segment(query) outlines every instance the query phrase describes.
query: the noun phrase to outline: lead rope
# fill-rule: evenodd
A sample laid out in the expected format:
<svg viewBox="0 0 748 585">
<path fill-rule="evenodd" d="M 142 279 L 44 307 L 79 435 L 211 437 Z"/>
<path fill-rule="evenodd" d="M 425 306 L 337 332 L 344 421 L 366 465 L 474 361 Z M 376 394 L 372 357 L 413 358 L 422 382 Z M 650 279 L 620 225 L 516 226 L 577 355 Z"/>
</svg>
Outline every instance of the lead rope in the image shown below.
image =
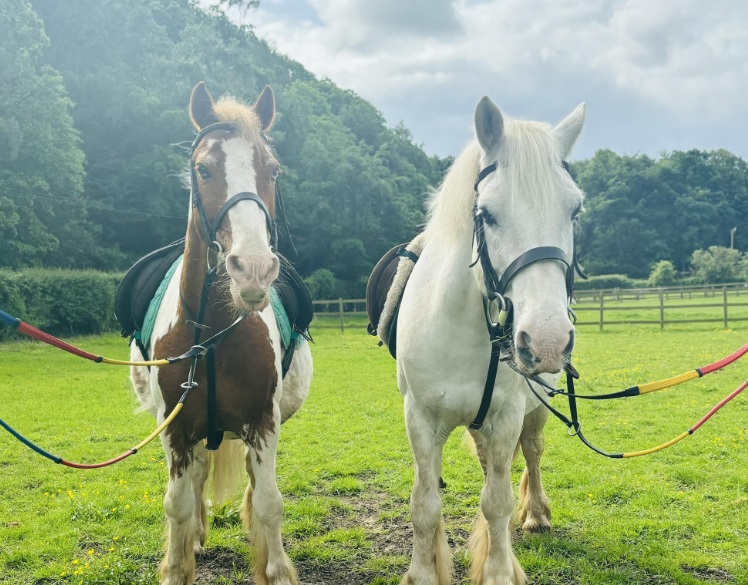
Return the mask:
<svg viewBox="0 0 748 585">
<path fill-rule="evenodd" d="M 593 445 L 582 433 L 576 403 L 577 398 L 594 399 L 606 399 L 640 395 L 638 394 L 625 394 L 630 388 L 625 391 L 605 395 L 591 396 L 579 395 L 575 394 L 574 381 L 580 375 L 569 365 L 566 370 L 567 386 L 567 392 L 560 391 L 550 386 L 536 375 L 531 377 L 524 376 L 530 390 L 535 396 L 549 411 L 566 425 L 571 435 L 576 435 L 588 448 L 605 457 L 617 459 L 638 457 L 654 453 L 665 449 L 691 435 L 705 423 L 717 412 L 746 389 L 748 385 L 748 380 L 744 381 L 732 392 L 713 407 L 691 427 L 676 437 L 655 447 L 633 452 L 609 453 Z M 674 386 L 690 379 L 720 370 L 748 353 L 748 343 L 743 348 L 720 360 L 696 370 L 699 374 L 691 376 L 690 372 L 651 384 L 632 387 L 636 389 L 650 386 L 649 392 Z M 561 394 L 567 396 L 570 410 L 570 418 L 566 416 L 551 406 L 548 399 L 556 394 Z M 530 379 L 545 389 L 546 396 L 542 397 L 531 384 Z"/>
<path fill-rule="evenodd" d="M 204 344 L 194 346 L 187 352 L 177 357 L 154 361 L 152 365 L 165 365 L 191 359 L 192 361 L 187 381 L 181 385 L 185 390 L 172 411 L 164 421 L 147 437 L 142 441 L 115 458 L 100 463 L 88 464 L 72 462 L 50 453 L 34 443 L 0 419 L 0 425 L 15 438 L 32 450 L 55 463 L 78 469 L 95 469 L 109 466 L 135 454 L 163 432 L 176 417 L 182 409 L 191 389 L 198 386 L 194 379 L 197 361 L 209 353 L 213 352 L 227 334 L 232 330 L 247 316 L 244 312 L 228 327 L 207 340 Z M 53 346 L 99 363 L 108 363 L 116 365 L 136 365 L 143 366 L 146 362 L 128 362 L 116 360 L 103 361 L 102 356 L 95 356 L 59 340 L 37 329 L 27 325 L 23 328 L 17 327 L 19 331 Z M 6 324 L 26 325 L 18 319 L 0 310 L 0 323 Z M 29 335 L 29 330 L 36 335 Z M 37 334 L 41 334 L 41 339 Z"/>
</svg>

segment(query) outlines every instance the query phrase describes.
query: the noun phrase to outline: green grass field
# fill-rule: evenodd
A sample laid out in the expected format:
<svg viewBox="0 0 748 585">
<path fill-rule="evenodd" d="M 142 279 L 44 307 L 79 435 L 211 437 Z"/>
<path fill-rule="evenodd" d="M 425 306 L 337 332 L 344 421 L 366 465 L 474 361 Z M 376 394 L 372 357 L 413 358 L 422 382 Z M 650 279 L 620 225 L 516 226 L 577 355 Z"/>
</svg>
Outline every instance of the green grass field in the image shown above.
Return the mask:
<svg viewBox="0 0 748 585">
<path fill-rule="evenodd" d="M 544 480 L 553 513 L 554 530 L 548 535 L 526 536 L 516 531 L 515 550 L 533 584 L 664 584 L 731 583 L 748 585 L 748 396 L 740 396 L 691 437 L 664 452 L 640 459 L 607 460 L 589 451 L 553 419 L 546 428 L 547 448 L 543 462 Z M 285 499 L 284 540 L 305 584 L 396 584 L 407 566 L 410 544 L 408 501 L 412 479 L 412 461 L 403 425 L 402 400 L 397 390 L 394 361 L 361 329 L 315 331 L 315 379 L 307 405 L 283 427 L 278 465 L 279 483 Z M 0 584 L 134 584 L 156 583 L 164 523 L 162 501 L 167 475 L 158 441 L 123 463 L 99 471 L 77 471 L 57 466 L 27 449 L 2 430 L 0 437 Z M 135 401 L 129 389 L 126 368 L 92 364 L 47 347 L 23 342 L 0 345 L 0 417 L 52 452 L 71 460 L 96 461 L 117 455 L 143 438 L 154 426 L 148 415 L 134 413 Z M 680 373 L 722 357 L 748 341 L 748 325 L 731 330 L 702 327 L 697 331 L 618 327 L 602 333 L 591 327 L 579 329 L 575 362 L 582 375 L 579 392 L 606 392 Z M 725 371 L 671 390 L 622 401 L 581 404 L 581 415 L 587 437 L 607 450 L 629 451 L 657 445 L 685 430 L 745 378 L 748 364 L 745 359 Z M 477 510 L 482 473 L 456 432 L 445 449 L 443 506 L 460 584 L 467 566 L 465 542 Z M 206 558 L 198 559 L 198 583 L 221 584 L 248 582 L 250 553 L 234 506 L 214 511 Z M 126 357 L 125 341 L 109 335 L 73 340 L 90 351 L 112 357 Z M 515 486 L 523 465 L 520 459 L 514 466 Z M 554 404 L 566 410 L 559 397 Z"/>
</svg>

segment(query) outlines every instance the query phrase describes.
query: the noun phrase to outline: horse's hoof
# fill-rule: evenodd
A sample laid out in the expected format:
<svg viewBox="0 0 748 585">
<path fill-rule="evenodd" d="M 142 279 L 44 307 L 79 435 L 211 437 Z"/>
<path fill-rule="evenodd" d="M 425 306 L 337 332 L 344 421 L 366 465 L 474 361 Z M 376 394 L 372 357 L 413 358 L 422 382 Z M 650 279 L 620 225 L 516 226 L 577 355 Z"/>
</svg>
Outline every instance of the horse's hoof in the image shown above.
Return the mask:
<svg viewBox="0 0 748 585">
<path fill-rule="evenodd" d="M 439 488 L 441 489 L 445 489 L 447 486 L 446 481 L 445 483 L 443 479 L 440 475 L 439 482 Z"/>
<path fill-rule="evenodd" d="M 551 528 L 550 522 L 547 519 L 543 518 L 541 519 L 528 519 L 524 522 L 523 526 L 523 530 L 528 533 L 537 534 L 541 534 L 545 533 L 550 532 Z"/>
</svg>

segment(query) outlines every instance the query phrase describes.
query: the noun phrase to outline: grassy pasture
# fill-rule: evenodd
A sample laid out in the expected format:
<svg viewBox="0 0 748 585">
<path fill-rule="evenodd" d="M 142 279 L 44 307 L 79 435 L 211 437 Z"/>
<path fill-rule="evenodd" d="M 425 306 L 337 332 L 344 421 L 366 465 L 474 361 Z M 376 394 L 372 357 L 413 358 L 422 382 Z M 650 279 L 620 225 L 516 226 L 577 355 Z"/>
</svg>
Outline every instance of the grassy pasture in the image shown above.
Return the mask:
<svg viewBox="0 0 748 585">
<path fill-rule="evenodd" d="M 589 451 L 553 419 L 546 428 L 547 448 L 543 462 L 544 480 L 553 513 L 554 530 L 550 534 L 528 537 L 516 532 L 515 549 L 533 584 L 748 584 L 748 397 L 740 396 L 691 437 L 665 452 L 633 460 L 606 460 Z M 408 503 L 413 464 L 403 426 L 401 398 L 396 388 L 394 361 L 361 329 L 340 331 L 320 329 L 315 332 L 315 380 L 306 407 L 283 428 L 278 465 L 279 483 L 285 498 L 284 539 L 304 584 L 394 585 L 407 566 L 410 542 Z M 164 524 L 162 502 L 166 479 L 163 454 L 157 442 L 123 463 L 96 472 L 64 469 L 34 454 L 3 432 L 0 436 L 0 584 L 155 583 Z M 140 441 L 154 426 L 148 415 L 132 413 L 136 403 L 128 388 L 126 368 L 92 364 L 41 345 L 23 342 L 0 345 L 0 417 L 54 453 L 73 460 L 96 461 L 111 457 Z M 593 326 L 579 329 L 575 363 L 582 374 L 579 392 L 604 392 L 680 373 L 728 354 L 747 342 L 748 325 L 728 331 L 700 325 L 697 330 L 615 327 L 600 333 Z M 725 371 L 667 391 L 622 401 L 581 404 L 580 411 L 587 437 L 606 450 L 629 451 L 656 445 L 684 431 L 747 376 L 745 360 Z M 461 433 L 455 433 L 445 448 L 443 507 L 460 583 L 468 563 L 464 545 L 477 509 L 482 476 L 479 466 L 461 443 Z M 231 506 L 213 512 L 207 557 L 198 560 L 198 583 L 218 584 L 247 582 L 249 553 L 235 508 Z M 73 340 L 90 351 L 113 357 L 126 357 L 125 342 L 113 335 Z M 520 459 L 514 466 L 515 486 L 522 468 Z"/>
</svg>

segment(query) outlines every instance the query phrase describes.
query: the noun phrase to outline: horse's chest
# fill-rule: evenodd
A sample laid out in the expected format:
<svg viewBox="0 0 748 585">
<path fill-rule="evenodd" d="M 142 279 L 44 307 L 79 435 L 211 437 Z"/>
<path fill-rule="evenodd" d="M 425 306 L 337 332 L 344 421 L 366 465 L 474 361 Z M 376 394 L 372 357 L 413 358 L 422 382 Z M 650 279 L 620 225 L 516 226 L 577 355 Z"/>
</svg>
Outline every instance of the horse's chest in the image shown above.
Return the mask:
<svg viewBox="0 0 748 585">
<path fill-rule="evenodd" d="M 216 427 L 253 443 L 272 430 L 274 401 L 279 379 L 275 349 L 266 323 L 257 316 L 250 316 L 215 350 L 215 361 Z M 208 428 L 207 402 L 208 398 L 208 380 L 206 359 L 198 361 L 195 378 L 198 385 L 192 390 L 180 413 L 168 430 L 172 447 L 176 450 L 187 449 L 207 436 Z M 185 362 L 176 365 L 163 367 L 158 371 L 157 384 L 167 413 L 173 409 L 184 392 L 181 384 L 187 380 L 189 363 Z M 161 357 L 178 354 L 191 345 L 191 332 L 174 329 L 155 343 L 156 356 Z"/>
</svg>

